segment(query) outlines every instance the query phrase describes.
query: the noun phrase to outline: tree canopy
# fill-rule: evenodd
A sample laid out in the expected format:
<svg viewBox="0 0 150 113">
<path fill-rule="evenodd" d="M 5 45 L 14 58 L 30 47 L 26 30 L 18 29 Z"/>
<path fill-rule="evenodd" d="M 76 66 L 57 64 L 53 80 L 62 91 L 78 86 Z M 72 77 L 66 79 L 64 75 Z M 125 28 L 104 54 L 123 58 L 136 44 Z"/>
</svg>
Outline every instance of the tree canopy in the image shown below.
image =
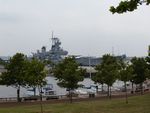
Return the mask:
<svg viewBox="0 0 150 113">
<path fill-rule="evenodd" d="M 101 69 L 101 65 L 100 64 L 96 66 L 95 69 L 97 71 L 95 76 L 92 77 L 92 79 L 95 83 L 104 84 L 104 76 Z"/>
<path fill-rule="evenodd" d="M 4 61 L 0 58 L 0 65 L 6 65 L 6 62 Z"/>
<path fill-rule="evenodd" d="M 20 100 L 20 88 L 21 86 L 25 86 L 26 85 L 25 83 L 26 67 L 27 60 L 25 55 L 21 53 L 17 53 L 11 58 L 10 59 L 10 60 L 8 64 L 4 66 L 6 67 L 5 68 L 7 71 L 1 74 L 3 75 L 0 76 L 1 80 L 0 78 L 2 84 L 4 85 L 11 86 L 15 86 L 13 87 L 17 88 L 17 98 L 19 102 Z"/>
<path fill-rule="evenodd" d="M 72 90 L 77 88 L 79 87 L 78 82 L 83 80 L 84 76 L 83 69 L 78 68 L 78 64 L 76 62 L 74 57 L 68 57 L 66 58 L 61 62 L 57 65 L 55 67 L 53 73 L 54 71 L 54 75 L 58 80 L 58 85 L 62 87 L 72 89 Z"/>
<path fill-rule="evenodd" d="M 124 82 L 124 89 L 126 93 L 126 103 L 128 103 L 127 89 L 127 82 L 131 80 L 133 75 L 133 70 L 131 66 L 132 65 L 130 65 L 127 63 L 123 62 L 123 64 L 124 64 L 119 72 L 120 73 L 119 76 L 120 74 L 119 79 Z"/>
<path fill-rule="evenodd" d="M 131 64 L 133 71 L 133 76 L 132 80 L 134 80 L 132 82 L 136 84 L 139 84 L 140 85 L 141 93 L 142 95 L 143 93 L 143 83 L 149 76 L 149 67 L 147 62 L 145 58 L 140 58 L 134 57 L 131 61 L 132 64 Z"/>
<path fill-rule="evenodd" d="M 147 69 L 147 63 L 145 59 L 144 58 L 140 58 L 134 57 L 131 61 L 132 65 L 131 65 L 133 69 L 133 72 L 134 76 L 133 80 L 135 84 L 139 84 L 144 82 L 148 76 L 146 73 Z"/>
<path fill-rule="evenodd" d="M 125 64 L 123 68 L 121 69 L 119 73 L 121 73 L 119 75 L 119 79 L 124 82 L 127 82 L 131 80 L 132 78 L 133 72 L 133 68 L 131 67 L 132 66 L 127 63 L 123 63 Z"/>
<path fill-rule="evenodd" d="M 119 66 L 116 58 L 115 57 L 108 54 L 107 54 L 102 57 L 101 70 L 103 74 L 105 79 L 104 80 L 104 81 L 107 85 L 112 86 L 114 82 L 115 82 L 118 77 L 118 72 Z"/>
<path fill-rule="evenodd" d="M 111 93 L 110 88 L 116 80 L 118 78 L 120 65 L 116 57 L 112 56 L 108 54 L 104 55 L 103 55 L 102 59 L 102 63 L 96 67 L 97 72 L 95 78 L 93 80 L 96 82 L 100 83 L 104 83 L 108 85 L 108 95 L 111 99 Z"/>
<path fill-rule="evenodd" d="M 92 75 L 92 79 L 94 82 L 102 85 L 102 93 L 103 91 L 103 90 L 104 78 L 105 80 L 104 76 L 102 72 L 101 65 L 100 64 L 95 67 L 96 73 L 93 77 Z"/>
<path fill-rule="evenodd" d="M 118 6 L 115 7 L 113 6 L 110 7 L 110 11 L 114 14 L 114 13 L 118 13 L 121 14 L 119 13 L 131 12 L 137 9 L 139 5 L 143 5 L 144 4 L 149 5 L 150 4 L 150 0 L 123 0 L 125 1 L 121 1 Z"/>
<path fill-rule="evenodd" d="M 3 73 L 2 74 L 1 78 L 3 83 L 4 84 L 9 86 L 10 85 L 17 87 L 25 85 L 24 76 L 25 78 L 25 71 L 24 71 L 26 67 L 25 68 L 26 60 L 26 56 L 24 54 L 18 53 L 16 54 L 11 58 L 10 57 L 10 61 L 5 67 L 5 68 L 7 71 Z"/>
<path fill-rule="evenodd" d="M 75 58 L 73 57 L 66 57 L 64 60 L 56 65 L 53 71 L 54 72 L 54 76 L 56 77 L 58 81 L 58 85 L 61 87 L 67 88 L 69 91 L 69 92 L 79 87 L 81 85 L 77 83 L 80 81 L 83 81 L 84 77 L 84 70 L 80 68 L 79 67 L 79 66 L 75 60 Z M 72 102 L 72 97 L 71 100 Z"/>
<path fill-rule="evenodd" d="M 45 78 L 47 74 L 45 70 L 44 69 L 45 66 L 44 63 L 43 63 L 40 61 L 36 59 L 31 59 L 33 60 L 29 60 L 28 63 L 26 74 L 26 79 L 25 77 L 26 82 L 26 86 L 27 85 L 34 88 L 37 87 L 41 87 L 46 84 L 46 82 Z"/>
</svg>

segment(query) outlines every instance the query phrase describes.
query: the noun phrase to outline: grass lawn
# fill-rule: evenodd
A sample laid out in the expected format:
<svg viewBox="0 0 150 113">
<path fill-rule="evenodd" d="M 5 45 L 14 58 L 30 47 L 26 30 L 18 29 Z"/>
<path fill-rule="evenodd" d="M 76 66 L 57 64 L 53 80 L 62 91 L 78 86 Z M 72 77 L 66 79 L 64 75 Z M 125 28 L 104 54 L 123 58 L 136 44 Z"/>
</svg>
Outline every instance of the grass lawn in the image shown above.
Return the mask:
<svg viewBox="0 0 150 113">
<path fill-rule="evenodd" d="M 80 102 L 77 102 L 72 104 L 66 103 L 62 104 L 45 104 L 44 107 L 43 105 L 45 113 L 150 113 L 150 94 L 146 94 L 146 95 L 130 97 L 129 99 L 129 103 L 127 105 L 124 98 L 120 99 L 104 100 Z M 40 105 L 33 105 L 31 106 L 26 106 L 10 107 L 0 108 L 0 113 L 40 113 Z"/>
</svg>

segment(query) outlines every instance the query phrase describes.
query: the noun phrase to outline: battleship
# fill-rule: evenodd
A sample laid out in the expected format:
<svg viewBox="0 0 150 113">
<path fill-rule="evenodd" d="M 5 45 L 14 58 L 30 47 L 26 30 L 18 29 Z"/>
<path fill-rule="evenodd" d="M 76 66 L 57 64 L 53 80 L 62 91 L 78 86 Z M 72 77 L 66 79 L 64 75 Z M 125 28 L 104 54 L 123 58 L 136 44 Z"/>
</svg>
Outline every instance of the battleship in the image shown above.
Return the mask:
<svg viewBox="0 0 150 113">
<path fill-rule="evenodd" d="M 41 48 L 41 52 L 40 50 L 37 50 L 37 53 L 32 53 L 34 58 L 36 58 L 42 60 L 49 60 L 53 62 L 53 63 L 57 63 L 61 61 L 64 57 L 68 55 L 68 51 L 64 50 L 60 47 L 61 43 L 59 39 L 59 38 L 53 36 L 53 32 L 52 34 L 52 39 L 51 37 L 52 41 L 52 44 L 51 49 L 47 51 L 46 48 L 46 46 L 44 46 Z"/>
<path fill-rule="evenodd" d="M 41 49 L 41 51 L 39 50 L 38 49 L 36 53 L 31 53 L 33 54 L 33 58 L 36 58 L 40 60 L 48 60 L 54 63 L 58 63 L 62 60 L 68 55 L 68 51 L 64 50 L 60 47 L 61 43 L 59 39 L 60 38 L 55 37 L 54 38 L 52 34 L 52 44 L 51 49 L 47 51 L 46 48 L 46 46 L 43 46 Z M 98 65 L 101 61 L 101 58 L 97 57 L 99 58 L 88 56 L 87 57 L 85 56 L 83 57 L 79 55 L 71 55 L 69 56 L 74 56 L 76 60 L 77 63 L 81 66 L 94 66 Z"/>
<path fill-rule="evenodd" d="M 31 53 L 33 54 L 33 58 L 36 58 L 40 60 L 48 60 L 54 63 L 58 63 L 65 58 L 68 54 L 68 51 L 62 49 L 60 40 L 59 39 L 59 38 L 53 36 L 53 32 L 52 35 L 52 39 L 51 37 L 52 43 L 51 49 L 47 51 L 46 48 L 46 46 L 44 46 L 40 49 L 42 50 L 37 50 L 37 52 L 35 53 Z M 94 67 L 102 62 L 102 58 L 100 57 L 85 56 L 75 55 L 69 55 L 70 56 L 74 56 L 76 60 L 77 63 L 81 66 L 83 66 Z M 120 56 L 116 56 L 117 58 L 121 58 L 126 59 L 126 55 L 122 55 Z"/>
</svg>

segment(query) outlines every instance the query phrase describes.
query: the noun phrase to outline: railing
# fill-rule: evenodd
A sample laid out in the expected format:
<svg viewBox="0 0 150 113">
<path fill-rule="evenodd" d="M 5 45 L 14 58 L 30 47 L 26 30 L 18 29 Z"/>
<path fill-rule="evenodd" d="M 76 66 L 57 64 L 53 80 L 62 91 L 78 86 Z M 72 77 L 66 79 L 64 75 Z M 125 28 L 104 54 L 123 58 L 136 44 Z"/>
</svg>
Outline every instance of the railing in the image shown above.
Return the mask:
<svg viewBox="0 0 150 113">
<path fill-rule="evenodd" d="M 45 101 L 53 99 L 62 99 L 68 97 L 65 95 L 49 95 L 45 96 L 42 96 L 42 100 Z M 40 99 L 40 97 L 38 96 L 30 96 L 28 97 L 21 97 L 21 101 L 39 101 Z M 0 103 L 5 102 L 16 102 L 17 101 L 17 97 L 10 97 L 8 98 L 0 98 Z"/>
<path fill-rule="evenodd" d="M 17 101 L 17 98 L 15 97 L 10 97 L 8 98 L 0 98 L 0 102 L 13 102 Z"/>
</svg>

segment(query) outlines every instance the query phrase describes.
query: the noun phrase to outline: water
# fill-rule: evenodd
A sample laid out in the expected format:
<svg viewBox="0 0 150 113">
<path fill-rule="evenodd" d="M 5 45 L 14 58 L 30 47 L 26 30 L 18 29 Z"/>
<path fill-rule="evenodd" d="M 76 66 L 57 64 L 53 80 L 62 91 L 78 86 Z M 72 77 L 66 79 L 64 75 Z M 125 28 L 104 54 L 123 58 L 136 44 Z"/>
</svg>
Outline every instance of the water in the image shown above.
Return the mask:
<svg viewBox="0 0 150 113">
<path fill-rule="evenodd" d="M 0 86 L 0 98 L 4 98 L 13 97 L 17 97 L 17 93 L 16 95 L 17 89 L 16 88 L 4 86 Z M 27 95 L 26 94 L 26 89 L 25 88 L 21 88 L 21 96 Z"/>
<path fill-rule="evenodd" d="M 15 96 L 17 96 L 16 91 L 17 93 L 17 89 L 9 86 L 10 87 L 4 86 L 0 86 L 0 98 L 17 97 Z M 67 92 L 65 88 L 62 88 L 57 85 L 57 81 L 54 77 L 50 76 L 48 77 L 46 77 L 48 85 L 49 84 L 53 84 L 53 89 L 55 90 L 57 95 L 65 95 Z M 85 78 L 84 81 L 78 83 L 85 85 L 86 87 L 90 87 L 91 85 L 95 85 L 93 81 L 89 78 Z M 21 92 L 20 93 L 21 97 L 27 96 L 27 89 L 23 88 L 21 88 Z M 116 81 L 113 86 L 117 88 L 121 87 L 123 84 L 122 82 L 118 81 Z"/>
</svg>

